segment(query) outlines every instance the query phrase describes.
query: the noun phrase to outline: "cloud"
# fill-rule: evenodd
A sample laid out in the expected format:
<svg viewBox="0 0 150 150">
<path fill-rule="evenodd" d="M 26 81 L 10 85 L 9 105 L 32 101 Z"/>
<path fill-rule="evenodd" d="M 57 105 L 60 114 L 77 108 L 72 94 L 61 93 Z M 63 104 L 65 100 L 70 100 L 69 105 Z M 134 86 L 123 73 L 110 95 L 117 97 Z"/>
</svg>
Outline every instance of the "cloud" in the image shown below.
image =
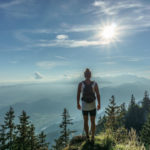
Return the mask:
<svg viewBox="0 0 150 150">
<path fill-rule="evenodd" d="M 94 14 L 100 17 L 102 16 L 109 17 L 113 17 L 115 21 L 117 17 L 117 20 L 125 27 L 122 29 L 131 30 L 140 31 L 146 28 L 150 27 L 150 5 L 146 5 L 148 4 L 141 1 L 137 0 L 130 1 L 132 0 L 120 1 L 119 0 L 113 1 L 105 1 L 97 0 L 91 5 L 94 6 L 93 11 Z"/>
<path fill-rule="evenodd" d="M 33 39 L 29 38 L 28 33 L 32 32 L 29 30 L 18 30 L 15 32 L 14 33 L 15 38 L 19 40 L 19 41 L 23 41 L 24 42 L 29 43 L 33 42 Z"/>
<path fill-rule="evenodd" d="M 56 39 L 60 40 L 63 40 L 68 39 L 68 35 L 60 34 L 62 35 L 58 35 L 57 34 Z"/>
<path fill-rule="evenodd" d="M 63 61 L 41 61 L 36 63 L 37 66 L 42 68 L 45 69 L 51 69 L 57 66 L 62 66 L 67 65 L 67 62 Z"/>
<path fill-rule="evenodd" d="M 54 46 L 61 47 L 72 48 L 81 47 L 96 46 L 104 45 L 108 44 L 108 41 L 99 40 L 99 41 L 82 40 L 62 40 L 64 41 L 60 40 L 50 40 L 52 41 L 43 42 L 42 44 L 42 42 L 38 44 L 35 45 L 35 47 L 56 47 Z"/>
<path fill-rule="evenodd" d="M 35 72 L 34 75 L 35 75 L 35 79 L 43 79 L 43 77 L 39 72 Z"/>
<path fill-rule="evenodd" d="M 135 10 L 134 9 L 138 10 L 136 9 L 141 9 L 145 8 L 142 6 L 144 6 L 141 2 L 133 0 L 133 1 L 128 0 L 124 1 L 104 1 L 98 0 L 100 1 L 95 1 L 93 4 L 93 6 L 100 8 L 95 12 L 100 13 L 100 12 L 106 15 L 115 15 L 120 13 L 121 11 L 129 9 L 128 10 L 128 12 L 131 11 Z M 130 9 L 132 8 L 132 10 L 129 10 Z"/>
<path fill-rule="evenodd" d="M 1 8 L 5 9 L 10 7 L 15 6 L 22 3 L 23 2 L 25 1 L 23 0 L 12 0 L 12 1 L 4 3 L 0 3 L 0 8 Z"/>
<path fill-rule="evenodd" d="M 104 62 L 101 64 L 112 65 L 117 63 L 114 61 L 105 61 L 107 62 Z"/>
<path fill-rule="evenodd" d="M 57 58 L 62 60 L 66 60 L 66 58 L 62 56 L 54 56 Z"/>
<path fill-rule="evenodd" d="M 106 4 L 105 3 L 104 1 L 95 1 L 93 4 L 93 6 L 97 6 L 102 7 Z"/>
<path fill-rule="evenodd" d="M 113 62 L 117 62 L 115 61 L 120 62 L 136 62 L 134 63 L 141 61 L 149 61 L 150 59 L 150 57 L 146 56 L 129 56 L 125 55 L 121 56 L 122 55 L 118 56 L 120 55 L 116 56 L 111 56 L 103 57 L 103 61 L 108 62 L 109 65 L 109 61 L 111 64 L 111 61 L 113 65 Z"/>
<path fill-rule="evenodd" d="M 63 28 L 55 28 L 54 30 L 46 28 L 39 29 L 35 29 L 21 30 L 16 31 L 15 36 L 17 39 L 27 43 L 33 48 L 42 47 L 68 47 L 66 48 L 85 47 L 91 47 L 105 45 L 109 44 L 110 42 L 102 40 L 98 35 L 98 34 L 107 23 L 111 23 L 113 22 L 117 24 L 117 28 L 118 32 L 116 42 L 120 42 L 124 36 L 128 36 L 129 34 L 133 34 L 139 32 L 149 30 L 150 24 L 150 6 L 145 3 L 142 3 L 142 1 L 129 0 L 123 1 L 115 0 L 117 1 L 108 1 L 96 0 L 95 2 L 91 3 L 90 8 L 91 9 L 92 7 L 92 13 L 95 15 L 93 16 L 99 18 L 96 20 L 100 20 L 93 24 L 86 24 L 70 25 L 66 23 L 64 24 L 66 25 L 61 27 Z M 71 33 L 76 35 L 81 33 L 82 36 L 81 36 L 80 40 L 68 37 L 68 35 L 66 35 Z M 54 35 L 55 39 L 47 40 L 47 34 L 49 34 Z M 36 35 L 37 39 L 34 39 L 30 37 L 35 37 L 34 34 L 38 34 L 42 34 L 42 36 L 38 36 Z M 106 22 L 108 21 L 101 18 L 110 18 L 111 16 L 110 22 Z M 84 33 L 89 35 L 90 36 L 85 35 L 84 37 Z M 40 39 L 40 37 L 43 37 L 43 39 Z"/>
<path fill-rule="evenodd" d="M 141 60 L 140 58 L 129 58 L 128 61 L 133 62 L 137 62 Z"/>
<path fill-rule="evenodd" d="M 8 18 L 9 17 L 11 16 L 19 18 L 21 17 L 25 17 L 29 18 L 37 16 L 36 15 L 35 10 L 36 12 L 37 7 L 35 1 L 36 0 L 10 0 L 12 1 L 0 3 L 0 9 L 2 9 Z"/>
</svg>

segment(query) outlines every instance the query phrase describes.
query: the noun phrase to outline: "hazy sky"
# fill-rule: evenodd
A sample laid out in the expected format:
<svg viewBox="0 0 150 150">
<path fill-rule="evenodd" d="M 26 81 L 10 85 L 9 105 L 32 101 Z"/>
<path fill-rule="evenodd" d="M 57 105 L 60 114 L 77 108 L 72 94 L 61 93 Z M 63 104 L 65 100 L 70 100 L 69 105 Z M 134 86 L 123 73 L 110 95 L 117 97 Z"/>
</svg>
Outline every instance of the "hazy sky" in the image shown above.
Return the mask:
<svg viewBox="0 0 150 150">
<path fill-rule="evenodd" d="M 0 0 L 0 81 L 25 81 L 56 80 L 66 78 L 66 79 L 81 75 L 84 69 L 87 67 L 91 68 L 95 75 L 106 76 L 110 75 L 131 74 L 150 78 L 150 0 L 101 0 L 97 1 L 89 0 Z"/>
</svg>

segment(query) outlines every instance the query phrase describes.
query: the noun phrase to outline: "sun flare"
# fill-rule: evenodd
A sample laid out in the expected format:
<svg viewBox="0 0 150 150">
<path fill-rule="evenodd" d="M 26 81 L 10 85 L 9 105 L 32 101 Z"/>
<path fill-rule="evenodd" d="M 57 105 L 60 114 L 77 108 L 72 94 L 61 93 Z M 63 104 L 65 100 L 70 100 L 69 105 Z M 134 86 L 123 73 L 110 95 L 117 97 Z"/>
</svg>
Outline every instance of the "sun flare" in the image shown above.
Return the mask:
<svg viewBox="0 0 150 150">
<path fill-rule="evenodd" d="M 108 39 L 110 39 L 114 37 L 115 36 L 116 28 L 116 24 L 111 24 L 113 25 L 105 26 L 103 29 L 102 34 L 103 38 Z"/>
<path fill-rule="evenodd" d="M 117 40 L 118 32 L 118 28 L 117 24 L 113 23 L 112 24 L 106 25 L 104 25 L 101 29 L 99 33 L 99 35 L 103 41 L 107 41 L 105 42 L 110 43 Z"/>
</svg>

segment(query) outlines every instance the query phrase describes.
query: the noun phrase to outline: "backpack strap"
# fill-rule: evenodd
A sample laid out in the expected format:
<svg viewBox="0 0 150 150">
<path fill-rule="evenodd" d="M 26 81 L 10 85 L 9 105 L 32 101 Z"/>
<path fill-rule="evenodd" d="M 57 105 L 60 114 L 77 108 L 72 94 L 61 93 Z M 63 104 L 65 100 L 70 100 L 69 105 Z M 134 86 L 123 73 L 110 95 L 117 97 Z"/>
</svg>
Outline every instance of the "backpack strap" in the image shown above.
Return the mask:
<svg viewBox="0 0 150 150">
<path fill-rule="evenodd" d="M 94 83 L 95 85 L 95 81 L 91 81 L 90 84 L 87 85 L 92 85 Z M 83 79 L 82 83 L 85 85 L 86 85 L 86 83 Z"/>
</svg>

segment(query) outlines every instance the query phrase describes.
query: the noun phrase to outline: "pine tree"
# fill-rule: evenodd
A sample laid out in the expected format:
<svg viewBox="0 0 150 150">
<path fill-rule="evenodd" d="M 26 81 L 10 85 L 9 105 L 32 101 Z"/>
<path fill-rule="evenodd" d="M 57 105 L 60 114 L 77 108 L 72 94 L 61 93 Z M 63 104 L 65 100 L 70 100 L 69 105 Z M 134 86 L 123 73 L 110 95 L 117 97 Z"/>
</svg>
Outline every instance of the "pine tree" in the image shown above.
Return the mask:
<svg viewBox="0 0 150 150">
<path fill-rule="evenodd" d="M 60 136 L 59 138 L 55 140 L 55 145 L 52 147 L 55 149 L 57 148 L 59 150 L 60 148 L 60 150 L 67 146 L 67 145 L 69 142 L 69 138 L 72 133 L 76 132 L 77 131 L 73 131 L 68 128 L 68 125 L 72 125 L 73 123 L 72 124 L 72 119 L 70 119 L 70 116 L 68 111 L 65 107 L 64 110 L 62 114 L 62 121 L 60 125 L 61 130 L 60 132 Z"/>
<path fill-rule="evenodd" d="M 66 147 L 69 141 L 69 138 L 71 134 L 75 132 L 75 131 L 70 130 L 68 127 L 68 125 L 72 125 L 73 123 L 72 124 L 72 119 L 70 119 L 70 116 L 68 111 L 65 107 L 62 115 L 62 123 L 60 124 L 60 128 L 63 130 L 59 133 L 61 133 L 60 140 L 61 138 L 63 147 Z"/>
<path fill-rule="evenodd" d="M 30 143 L 29 141 L 30 150 L 34 150 L 37 149 L 37 137 L 35 135 L 35 128 L 33 124 L 32 123 L 29 129 L 29 139 Z"/>
<path fill-rule="evenodd" d="M 142 141 L 146 144 L 144 145 L 150 145 L 150 113 L 149 115 L 146 122 L 145 123 L 140 133 L 141 133 L 141 137 Z"/>
<path fill-rule="evenodd" d="M 15 127 L 14 120 L 15 117 L 13 108 L 11 106 L 9 110 L 5 115 L 4 120 L 5 125 L 4 123 L 5 129 L 6 132 L 7 130 L 6 135 L 7 144 L 6 147 L 10 150 L 14 149 L 13 148 L 13 144 L 14 132 Z"/>
<path fill-rule="evenodd" d="M 59 136 L 59 138 L 54 140 L 55 141 L 55 145 L 52 146 L 52 150 L 62 150 L 62 140 L 60 138 Z"/>
<path fill-rule="evenodd" d="M 29 119 L 29 115 L 28 117 L 25 111 L 22 111 L 22 113 L 19 117 L 20 123 L 17 127 L 18 131 L 18 135 L 19 134 L 17 139 L 18 143 L 17 143 L 19 150 L 28 150 L 29 146 L 30 146 L 29 143 L 29 134 L 30 124 L 28 120 Z"/>
<path fill-rule="evenodd" d="M 106 120 L 106 116 L 104 115 L 102 118 L 100 115 L 98 122 L 96 126 L 96 130 L 95 133 L 97 134 L 104 131 L 105 129 Z"/>
<path fill-rule="evenodd" d="M 114 98 L 113 94 L 110 100 L 110 104 L 108 105 L 108 109 L 107 107 L 105 111 L 106 115 L 106 127 L 107 129 L 111 129 L 112 131 L 116 131 L 116 130 L 119 126 L 118 118 L 120 110 L 120 107 L 116 105 L 115 100 L 115 96 Z"/>
<path fill-rule="evenodd" d="M 124 103 L 120 105 L 120 110 L 118 118 L 119 127 L 121 127 L 125 126 L 125 118 L 127 111 L 125 105 L 125 103 Z"/>
<path fill-rule="evenodd" d="M 150 111 L 150 100 L 149 95 L 147 91 L 145 91 L 144 96 L 142 103 L 142 107 L 143 117 L 144 120 L 142 121 L 146 121 L 146 120 Z"/>
<path fill-rule="evenodd" d="M 49 143 L 47 142 L 46 141 L 46 136 L 43 131 L 39 134 L 38 139 L 38 148 L 41 150 L 47 150 L 48 148 Z"/>
<path fill-rule="evenodd" d="M 24 110 L 22 113 L 19 117 L 19 124 L 16 126 L 13 121 L 15 117 L 13 108 L 11 106 L 10 109 L 5 115 L 4 120 L 4 125 L 1 125 L 0 128 L 0 150 L 37 150 L 48 150 L 48 144 L 50 144 L 45 141 L 46 136 L 43 131 L 38 137 L 35 133 L 35 129 L 34 125 L 29 122 L 29 117 Z"/>
<path fill-rule="evenodd" d="M 5 129 L 6 130 L 4 125 L 1 125 L 0 134 L 0 150 L 5 150 L 6 148 L 6 134 L 5 131 L 6 133 Z"/>
<path fill-rule="evenodd" d="M 130 103 L 128 109 L 128 110 L 125 117 L 125 127 L 128 129 L 134 128 L 137 132 L 140 131 L 141 128 L 143 124 L 144 123 L 140 120 L 142 120 L 142 111 L 139 105 L 137 104 L 136 104 L 134 95 L 132 94 Z"/>
</svg>

